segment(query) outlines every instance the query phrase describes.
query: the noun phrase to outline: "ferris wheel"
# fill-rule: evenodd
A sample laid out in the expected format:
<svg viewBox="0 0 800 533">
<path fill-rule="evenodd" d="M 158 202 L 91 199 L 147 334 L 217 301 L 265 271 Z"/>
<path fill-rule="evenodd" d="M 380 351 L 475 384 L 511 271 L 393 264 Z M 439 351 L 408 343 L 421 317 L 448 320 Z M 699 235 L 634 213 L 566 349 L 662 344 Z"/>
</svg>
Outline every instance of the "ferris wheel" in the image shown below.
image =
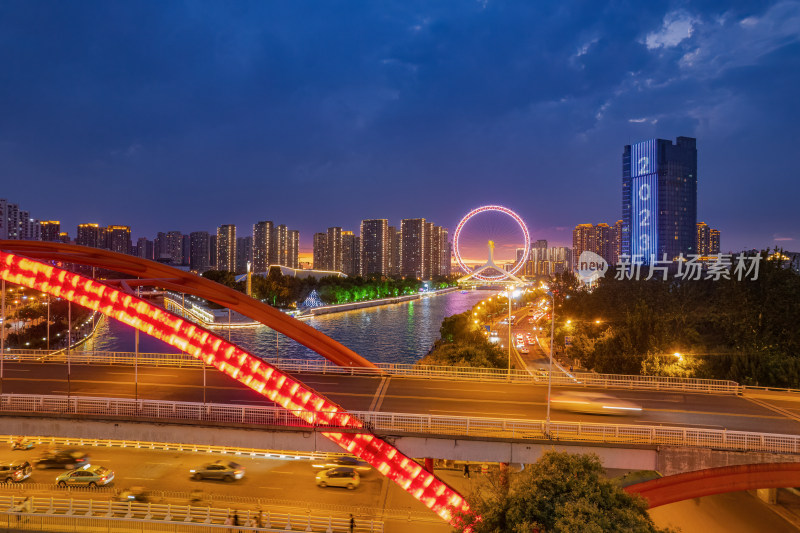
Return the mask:
<svg viewBox="0 0 800 533">
<path fill-rule="evenodd" d="M 489 282 L 504 280 L 512 277 L 521 270 L 527 260 L 530 249 L 530 237 L 527 227 L 521 217 L 513 211 L 505 207 L 497 205 L 490 205 L 477 208 L 469 212 L 459 223 L 454 233 L 453 244 L 455 258 L 462 270 L 476 279 Z M 483 238 L 482 246 L 488 245 L 488 262 L 475 271 L 469 268 L 465 260 L 466 252 L 476 254 L 476 242 Z M 507 271 L 495 264 L 495 251 L 499 248 L 498 254 L 511 252 L 512 267 Z M 507 256 L 498 260 L 510 260 Z M 521 255 L 516 251 L 522 249 Z"/>
</svg>

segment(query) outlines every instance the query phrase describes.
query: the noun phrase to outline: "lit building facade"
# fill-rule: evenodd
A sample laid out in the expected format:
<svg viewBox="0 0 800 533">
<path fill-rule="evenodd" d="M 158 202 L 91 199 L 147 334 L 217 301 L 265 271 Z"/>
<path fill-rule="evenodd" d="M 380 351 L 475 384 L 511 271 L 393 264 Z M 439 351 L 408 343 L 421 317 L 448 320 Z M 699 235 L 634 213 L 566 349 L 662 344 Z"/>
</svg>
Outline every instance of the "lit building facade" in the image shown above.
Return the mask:
<svg viewBox="0 0 800 533">
<path fill-rule="evenodd" d="M 77 225 L 76 244 L 83 246 L 98 248 L 104 248 L 106 243 L 101 243 L 101 233 L 99 224 L 93 223 L 85 223 Z M 105 233 L 103 232 L 103 237 Z"/>
<path fill-rule="evenodd" d="M 272 253 L 274 248 L 272 243 L 274 231 L 274 225 L 272 221 L 260 221 L 253 225 L 253 264 L 252 271 L 258 273 L 267 272 L 269 266 L 273 261 Z"/>
<path fill-rule="evenodd" d="M 43 221 L 39 224 L 41 228 L 40 233 L 41 240 L 47 242 L 59 242 L 60 240 L 61 229 L 60 228 L 60 221 Z"/>
<path fill-rule="evenodd" d="M 621 252 L 649 264 L 652 256 L 661 261 L 665 254 L 668 261 L 674 260 L 681 254 L 697 254 L 697 158 L 696 139 L 688 137 L 678 137 L 675 143 L 661 139 L 652 139 L 625 146 L 623 153 L 622 176 L 622 233 Z"/>
<path fill-rule="evenodd" d="M 203 273 L 211 268 L 210 259 L 210 236 L 208 232 L 204 231 L 191 232 L 189 236 L 190 241 L 189 264 L 191 270 L 199 273 Z"/>
<path fill-rule="evenodd" d="M 119 226 L 115 225 L 106 227 L 106 249 L 119 253 L 130 255 L 132 251 L 131 231 L 129 226 Z"/>
<path fill-rule="evenodd" d="M 369 219 L 361 221 L 361 257 L 360 274 L 365 277 L 373 274 L 377 274 L 382 276 L 387 275 L 389 264 L 389 256 L 388 219 Z"/>
<path fill-rule="evenodd" d="M 235 272 L 236 264 L 236 225 L 220 225 L 217 230 L 216 249 L 217 265 L 217 269 L 226 271 Z"/>
<path fill-rule="evenodd" d="M 401 250 L 402 256 L 400 260 L 401 270 L 400 274 L 405 277 L 410 277 L 418 279 L 424 279 L 427 275 L 425 261 L 428 247 L 427 238 L 429 235 L 425 218 L 417 218 L 415 219 L 405 219 L 401 220 L 400 230 L 401 234 Z"/>
</svg>

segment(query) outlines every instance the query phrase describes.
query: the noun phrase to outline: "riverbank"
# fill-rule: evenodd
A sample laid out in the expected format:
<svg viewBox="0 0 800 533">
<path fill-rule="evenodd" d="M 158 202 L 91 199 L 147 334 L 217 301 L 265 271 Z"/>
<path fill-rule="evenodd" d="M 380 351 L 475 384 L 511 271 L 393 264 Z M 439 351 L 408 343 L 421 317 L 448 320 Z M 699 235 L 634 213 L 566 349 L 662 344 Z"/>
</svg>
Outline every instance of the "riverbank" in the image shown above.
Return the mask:
<svg viewBox="0 0 800 533">
<path fill-rule="evenodd" d="M 250 328 L 264 325 L 236 312 L 229 312 L 225 309 L 213 310 L 189 301 L 177 301 L 168 294 L 164 298 L 164 305 L 167 310 L 178 312 L 182 316 L 190 318 L 209 329 L 220 328 Z M 421 299 L 445 294 L 460 290 L 457 286 L 449 288 L 403 296 L 324 306 L 311 308 L 302 313 L 292 314 L 296 319 L 304 320 L 319 316 L 368 308 L 401 304 Z"/>
</svg>

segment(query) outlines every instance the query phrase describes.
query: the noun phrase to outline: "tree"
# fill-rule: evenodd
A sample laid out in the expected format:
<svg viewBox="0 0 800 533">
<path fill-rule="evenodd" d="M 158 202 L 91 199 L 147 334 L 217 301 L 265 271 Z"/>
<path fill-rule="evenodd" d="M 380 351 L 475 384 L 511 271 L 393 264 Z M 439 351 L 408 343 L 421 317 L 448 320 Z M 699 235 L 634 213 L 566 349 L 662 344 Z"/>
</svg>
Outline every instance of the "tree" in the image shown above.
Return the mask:
<svg viewBox="0 0 800 533">
<path fill-rule="evenodd" d="M 455 532 L 492 533 L 529 533 L 537 530 L 549 533 L 615 533 L 650 533 L 669 532 L 655 526 L 648 514 L 646 502 L 641 497 L 629 495 L 621 488 L 606 478 L 599 458 L 593 454 L 578 455 L 551 451 L 544 454 L 537 462 L 518 474 L 512 474 L 508 480 L 498 476 L 488 478 L 468 499 L 473 515 L 461 515 L 463 523 Z M 477 515 L 481 521 L 474 520 Z"/>
</svg>

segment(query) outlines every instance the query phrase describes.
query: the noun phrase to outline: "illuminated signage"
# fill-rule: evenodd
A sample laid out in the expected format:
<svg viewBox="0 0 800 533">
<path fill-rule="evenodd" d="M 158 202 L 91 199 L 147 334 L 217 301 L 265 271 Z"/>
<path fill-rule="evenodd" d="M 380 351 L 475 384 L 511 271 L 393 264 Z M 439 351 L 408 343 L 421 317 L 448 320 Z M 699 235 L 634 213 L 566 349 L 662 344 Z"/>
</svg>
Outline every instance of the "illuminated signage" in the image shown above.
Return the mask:
<svg viewBox="0 0 800 533">
<path fill-rule="evenodd" d="M 658 179 L 657 140 L 653 139 L 631 145 L 631 223 L 630 254 L 636 261 L 649 262 L 651 254 L 658 254 Z"/>
</svg>

